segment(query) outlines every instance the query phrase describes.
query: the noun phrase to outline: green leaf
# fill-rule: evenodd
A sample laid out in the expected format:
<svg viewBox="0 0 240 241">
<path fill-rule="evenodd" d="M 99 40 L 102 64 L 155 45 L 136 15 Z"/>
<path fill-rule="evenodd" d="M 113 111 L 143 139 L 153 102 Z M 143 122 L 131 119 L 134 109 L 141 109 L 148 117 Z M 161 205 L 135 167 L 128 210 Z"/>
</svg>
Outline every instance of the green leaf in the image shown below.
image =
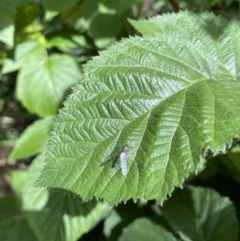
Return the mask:
<svg viewBox="0 0 240 241">
<path fill-rule="evenodd" d="M 29 226 L 27 220 L 26 215 L 21 210 L 21 204 L 20 200 L 15 197 L 11 196 L 7 196 L 3 198 L 0 198 L 0 228 L 1 240 L 8 241 L 19 241 L 17 240 L 26 241 L 37 241 L 37 240 L 33 232 Z"/>
<path fill-rule="evenodd" d="M 109 215 L 105 218 L 103 232 L 108 241 L 116 241 L 122 232 L 122 230 L 136 219 L 146 215 L 146 209 L 139 207 L 139 202 L 136 206 L 136 204 L 132 202 L 127 202 L 127 204 L 123 204 L 119 205 L 113 209 Z"/>
<path fill-rule="evenodd" d="M 29 112 L 38 114 L 38 115 L 43 117 L 48 115 L 52 115 L 56 113 L 58 108 L 66 93 L 69 89 L 77 80 L 80 76 L 80 72 L 78 67 L 72 57 L 65 55 L 54 54 L 44 61 L 37 61 L 23 67 L 20 72 L 18 76 L 17 83 L 17 97 L 28 110 Z"/>
<path fill-rule="evenodd" d="M 39 6 L 37 3 L 34 3 L 23 6 L 19 8 L 18 9 L 17 14 L 16 12 L 15 23 L 16 31 L 18 32 L 23 31 L 23 28 L 30 24 L 38 17 L 39 13 Z"/>
<path fill-rule="evenodd" d="M 108 214 L 110 208 L 106 204 L 99 202 L 92 201 L 84 203 L 76 196 L 72 195 L 67 195 L 62 192 L 49 192 L 43 188 L 34 188 L 33 185 L 39 175 L 44 163 L 43 164 L 44 156 L 40 154 L 34 161 L 29 170 L 27 178 L 28 181 L 25 186 L 24 190 L 25 190 L 23 198 L 24 210 L 28 212 L 28 220 L 39 241 L 51 240 L 52 241 L 74 241 L 92 228 Z"/>
<path fill-rule="evenodd" d="M 227 151 L 226 155 L 221 155 L 220 158 L 222 161 L 228 168 L 231 172 L 232 173 L 232 177 L 237 181 L 240 182 L 240 161 L 239 163 L 240 157 L 240 146 L 238 145 L 236 146 L 230 150 Z"/>
<path fill-rule="evenodd" d="M 1 41 L 7 44 L 11 47 L 13 46 L 13 42 L 14 42 L 13 38 L 14 32 L 14 15 L 16 7 L 14 3 L 12 1 L 6 0 L 1 0 L 0 3 L 0 41 Z"/>
<path fill-rule="evenodd" d="M 116 229 L 116 226 L 120 224 L 121 224 L 122 220 L 122 217 L 114 210 L 112 210 L 110 214 L 108 216 L 104 221 L 104 225 L 103 232 L 105 236 L 109 241 L 109 239 L 111 240 L 113 239 L 110 239 L 112 234 L 113 234 L 114 229 Z"/>
<path fill-rule="evenodd" d="M 11 171 L 11 187 L 16 194 L 20 197 L 22 196 L 23 190 L 24 185 L 26 180 L 26 171 L 14 170 L 15 171 Z"/>
<path fill-rule="evenodd" d="M 48 43 L 48 45 L 52 47 L 56 47 L 60 49 L 61 51 L 66 52 L 69 50 L 69 49 L 78 47 L 78 45 L 71 40 L 72 39 L 61 37 L 63 36 L 58 36 L 51 38 L 51 39 Z"/>
<path fill-rule="evenodd" d="M 36 61 L 39 60 L 45 60 L 47 57 L 47 55 L 45 47 L 40 42 L 34 41 L 26 41 L 17 45 L 16 48 L 14 55 L 17 62 L 21 62 L 23 66 L 24 65 L 31 64 L 31 63 Z"/>
<path fill-rule="evenodd" d="M 7 58 L 4 59 L 3 67 L 1 71 L 2 74 L 5 74 L 16 71 L 17 70 L 21 67 L 21 63 L 19 62 L 15 62 L 14 60 Z"/>
<path fill-rule="evenodd" d="M 29 157 L 34 155 L 40 152 L 43 148 L 49 136 L 50 129 L 53 117 L 46 117 L 46 118 L 36 121 L 31 125 L 26 128 L 26 129 L 21 135 L 18 139 L 16 144 L 10 154 L 9 158 L 10 160 L 15 159 L 19 159 Z"/>
<path fill-rule="evenodd" d="M 235 21 L 228 22 L 211 14 L 193 15 L 184 13 L 177 15 L 173 14 L 155 18 L 149 22 L 149 28 L 153 27 L 151 21 L 161 29 L 165 29 L 165 33 L 141 37 L 132 37 L 112 46 L 85 66 L 85 81 L 80 81 L 53 124 L 53 132 L 48 143 L 46 165 L 39 180 L 37 185 L 53 188 L 63 188 L 80 195 L 85 201 L 94 196 L 105 199 L 113 205 L 131 198 L 135 200 L 142 196 L 147 200 L 155 199 L 159 202 L 163 202 L 176 186 L 181 186 L 191 172 L 198 172 L 202 166 L 203 156 L 208 151 L 214 154 L 226 151 L 226 143 L 231 143 L 233 137 L 239 138 L 240 128 L 239 118 L 240 108 L 240 74 L 240 39 L 239 23 Z M 132 143 L 127 157 L 128 171 L 127 175 L 123 177 L 118 161 L 112 169 L 112 163 L 101 165 L 109 155 L 123 146 L 127 142 Z M 210 23 L 216 23 L 212 32 L 207 31 Z M 144 28 L 148 27 L 146 21 Z"/>
<path fill-rule="evenodd" d="M 177 240 L 171 233 L 167 231 L 163 228 L 161 226 L 157 225 L 150 220 L 146 218 L 141 218 L 137 219 L 124 230 L 123 233 L 119 239 L 119 241 L 130 241 L 128 240 L 135 241 L 144 241 L 149 240 L 154 241 L 158 241 L 162 240 L 167 241 L 177 241 Z"/>
<path fill-rule="evenodd" d="M 106 0 L 95 0 L 95 5 L 90 1 L 84 1 L 82 5 L 83 11 L 82 9 L 83 16 L 85 19 L 89 34 L 91 35 L 94 40 L 96 45 L 100 48 L 105 48 L 120 31 L 126 22 L 126 14 L 117 14 L 118 10 L 118 1 Z"/>
<path fill-rule="evenodd" d="M 30 64 L 38 60 L 46 60 L 47 56 L 46 50 L 44 46 L 40 43 L 36 41 L 26 41 L 16 45 L 14 56 L 14 61 L 8 59 L 5 63 L 3 67 L 2 73 L 5 74 L 20 69 L 22 66 Z"/>
<path fill-rule="evenodd" d="M 9 45 L 9 47 L 13 47 L 14 41 L 14 34 L 15 28 L 14 23 L 15 15 L 17 7 L 22 5 L 26 4 L 32 0 L 1 0 L 0 3 L 0 41 L 1 41 Z"/>
<path fill-rule="evenodd" d="M 82 23 L 84 23 L 85 22 L 83 18 L 82 17 L 82 6 L 78 4 L 77 4 L 73 6 L 60 14 L 60 18 L 61 20 L 65 25 L 70 27 L 70 29 L 79 29 L 79 25 L 81 26 L 80 28 L 81 30 L 79 31 L 84 32 L 82 31 L 86 29 L 81 27 Z"/>
<path fill-rule="evenodd" d="M 46 10 L 56 12 L 60 12 L 67 9 L 68 8 L 69 8 L 73 5 L 79 1 L 77 0 L 60 1 L 56 0 L 44 0 L 43 3 L 44 6 Z"/>
<path fill-rule="evenodd" d="M 212 158 L 205 164 L 207 164 L 204 170 L 199 174 L 197 178 L 200 179 L 207 179 L 216 175 L 220 173 L 218 172 L 221 172 L 221 167 L 220 163 L 221 164 L 219 160 L 219 156 L 217 156 Z M 191 177 L 195 178 L 194 176 Z"/>
<path fill-rule="evenodd" d="M 11 1 L 18 7 L 20 7 L 31 3 L 33 1 L 31 0 L 8 0 L 8 2 Z"/>
<path fill-rule="evenodd" d="M 238 231 L 238 223 L 232 202 L 226 197 L 222 197 L 216 192 L 210 189 L 197 187 L 188 187 L 183 190 L 178 190 L 164 205 L 162 209 L 164 215 L 168 221 L 184 241 L 209 241 L 207 240 L 216 241 L 222 240 L 227 241 L 237 240 Z"/>
<path fill-rule="evenodd" d="M 48 43 L 47 43 L 50 48 L 55 47 L 59 48 L 61 51 L 69 53 L 69 51 L 75 51 L 72 49 L 82 47 L 86 48 L 87 46 L 87 41 L 85 37 L 74 31 L 69 31 L 68 29 L 64 29 L 60 31 L 55 31 L 54 33 L 47 36 L 48 40 Z"/>
<path fill-rule="evenodd" d="M 25 183 L 23 195 L 23 210 L 30 211 L 41 211 L 46 205 L 48 201 L 49 197 L 49 192 L 47 189 L 43 188 L 34 188 L 33 185 L 34 182 L 40 174 L 40 172 L 42 169 L 44 164 L 44 160 L 45 158 L 43 153 L 39 155 L 33 160 L 33 161 L 27 173 L 27 180 L 29 180 Z"/>
<path fill-rule="evenodd" d="M 118 5 L 119 3 L 118 8 L 118 14 L 121 14 L 125 12 L 126 11 L 131 10 L 131 6 L 134 4 L 139 4 L 145 2 L 142 0 L 119 0 L 118 3 L 119 1 Z"/>
</svg>

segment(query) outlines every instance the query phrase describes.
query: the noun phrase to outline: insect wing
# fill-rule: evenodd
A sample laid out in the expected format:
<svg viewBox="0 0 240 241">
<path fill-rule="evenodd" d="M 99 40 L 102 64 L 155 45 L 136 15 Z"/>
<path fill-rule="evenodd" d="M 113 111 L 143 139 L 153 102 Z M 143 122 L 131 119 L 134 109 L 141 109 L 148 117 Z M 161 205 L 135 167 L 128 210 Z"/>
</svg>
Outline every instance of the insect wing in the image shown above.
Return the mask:
<svg viewBox="0 0 240 241">
<path fill-rule="evenodd" d="M 103 166 L 109 162 L 112 161 L 113 157 L 114 159 L 118 157 L 120 153 L 119 149 L 118 151 L 117 151 L 110 155 L 106 158 L 105 159 L 101 164 L 100 166 Z"/>
<path fill-rule="evenodd" d="M 116 161 L 120 155 L 124 150 L 126 147 L 126 145 L 125 145 L 118 150 L 107 157 L 100 166 L 103 166 L 109 162 L 112 161 L 113 157 L 114 158 L 113 167 Z"/>
<path fill-rule="evenodd" d="M 123 176 L 127 175 L 128 170 L 127 167 L 127 152 L 122 152 L 119 157 L 120 161 L 120 165 L 122 173 L 122 175 L 125 175 Z"/>
</svg>

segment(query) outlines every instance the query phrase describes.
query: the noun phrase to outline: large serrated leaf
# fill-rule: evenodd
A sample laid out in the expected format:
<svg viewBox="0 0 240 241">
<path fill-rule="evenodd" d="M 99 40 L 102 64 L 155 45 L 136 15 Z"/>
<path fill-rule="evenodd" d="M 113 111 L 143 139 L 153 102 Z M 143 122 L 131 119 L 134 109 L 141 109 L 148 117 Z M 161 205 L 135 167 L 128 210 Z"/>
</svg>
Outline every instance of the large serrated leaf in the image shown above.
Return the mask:
<svg viewBox="0 0 240 241">
<path fill-rule="evenodd" d="M 79 82 L 73 93 L 65 104 L 64 108 L 55 120 L 54 129 L 48 145 L 46 165 L 39 180 L 37 185 L 55 188 L 63 188 L 78 194 L 85 200 L 94 197 L 103 198 L 113 205 L 131 198 L 135 200 L 142 195 L 148 200 L 155 199 L 161 203 L 175 187 L 181 185 L 190 172 L 198 172 L 205 149 L 209 147 L 214 154 L 225 150 L 226 143 L 230 143 L 233 137 L 239 137 L 240 129 L 239 117 L 240 109 L 240 77 L 239 73 L 240 56 L 239 45 L 240 30 L 238 22 L 228 22 L 210 14 L 200 15 L 191 15 L 185 13 L 177 15 L 167 15 L 154 20 L 159 27 L 167 30 L 162 33 L 126 39 L 101 53 L 100 57 L 95 58 L 85 66 L 85 81 Z M 128 154 L 128 174 L 123 176 L 118 162 L 113 169 L 111 163 L 101 166 L 107 156 L 127 142 L 131 142 L 131 147 Z M 217 22 L 212 35 L 207 28 L 210 22 Z"/>
</svg>

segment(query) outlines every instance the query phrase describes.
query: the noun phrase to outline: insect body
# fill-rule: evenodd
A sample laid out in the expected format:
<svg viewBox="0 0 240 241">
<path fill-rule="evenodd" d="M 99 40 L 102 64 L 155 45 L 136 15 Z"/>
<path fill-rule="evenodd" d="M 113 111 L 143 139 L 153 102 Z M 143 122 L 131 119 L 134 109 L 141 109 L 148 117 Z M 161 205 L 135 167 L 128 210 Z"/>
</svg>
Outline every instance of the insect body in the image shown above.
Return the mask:
<svg viewBox="0 0 240 241">
<path fill-rule="evenodd" d="M 128 170 L 127 167 L 127 151 L 125 151 L 121 153 L 119 157 L 121 170 L 122 171 L 122 175 L 125 175 L 123 176 L 127 175 Z"/>
<path fill-rule="evenodd" d="M 126 143 L 126 144 L 119 149 L 119 150 L 107 157 L 101 165 L 101 166 L 104 165 L 110 161 L 114 158 L 113 166 L 115 165 L 116 161 L 118 161 L 119 159 L 120 163 L 121 171 L 124 176 L 127 175 L 128 170 L 127 167 L 127 155 L 130 147 L 130 143 Z"/>
</svg>

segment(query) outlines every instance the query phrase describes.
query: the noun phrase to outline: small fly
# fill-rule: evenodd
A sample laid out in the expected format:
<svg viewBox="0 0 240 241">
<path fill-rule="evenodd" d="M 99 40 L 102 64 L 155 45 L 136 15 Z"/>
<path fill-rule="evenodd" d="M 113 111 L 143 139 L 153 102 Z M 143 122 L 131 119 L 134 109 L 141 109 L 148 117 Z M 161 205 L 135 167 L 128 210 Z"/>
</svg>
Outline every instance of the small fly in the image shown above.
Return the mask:
<svg viewBox="0 0 240 241">
<path fill-rule="evenodd" d="M 122 175 L 126 176 L 128 171 L 127 166 L 127 157 L 130 146 L 130 143 L 126 143 L 125 145 L 120 148 L 120 149 L 109 156 L 107 157 L 101 165 L 102 166 L 109 162 L 110 161 L 114 158 L 113 164 L 112 167 L 115 165 L 116 161 L 120 160 L 120 164 Z"/>
</svg>

